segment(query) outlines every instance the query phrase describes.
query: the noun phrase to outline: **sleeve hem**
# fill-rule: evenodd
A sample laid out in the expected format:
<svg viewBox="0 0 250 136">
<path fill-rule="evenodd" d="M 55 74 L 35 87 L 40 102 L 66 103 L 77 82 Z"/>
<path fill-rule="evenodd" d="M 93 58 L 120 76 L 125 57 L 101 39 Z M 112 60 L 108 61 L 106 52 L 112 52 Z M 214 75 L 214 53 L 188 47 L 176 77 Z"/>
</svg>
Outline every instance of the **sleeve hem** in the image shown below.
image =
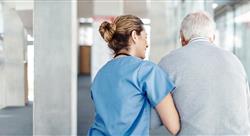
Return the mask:
<svg viewBox="0 0 250 136">
<path fill-rule="evenodd" d="M 156 107 L 168 94 L 173 92 L 174 91 L 176 87 L 174 86 L 169 90 L 167 91 L 166 95 L 164 95 L 161 97 L 160 98 L 158 101 L 153 104 L 153 107 L 156 108 Z"/>
</svg>

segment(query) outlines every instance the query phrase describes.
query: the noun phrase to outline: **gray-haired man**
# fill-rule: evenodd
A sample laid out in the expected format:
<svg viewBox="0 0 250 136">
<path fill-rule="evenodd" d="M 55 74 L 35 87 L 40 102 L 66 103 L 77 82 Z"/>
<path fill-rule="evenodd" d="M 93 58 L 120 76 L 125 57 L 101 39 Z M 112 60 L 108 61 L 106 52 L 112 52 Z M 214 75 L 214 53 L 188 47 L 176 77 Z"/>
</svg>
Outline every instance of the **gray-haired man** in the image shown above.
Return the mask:
<svg viewBox="0 0 250 136">
<path fill-rule="evenodd" d="M 205 12 L 195 12 L 186 16 L 182 22 L 180 31 L 182 48 L 173 51 L 162 59 L 159 64 L 170 76 L 173 80 L 176 86 L 176 89 L 173 93 L 174 99 L 181 118 L 181 123 L 182 125 L 180 133 L 182 135 L 194 135 L 199 134 L 224 135 L 228 134 L 239 135 L 245 135 L 250 134 L 250 109 L 249 88 L 246 73 L 241 63 L 236 56 L 215 46 L 213 42 L 214 40 L 214 36 L 215 24 L 212 18 Z"/>
</svg>

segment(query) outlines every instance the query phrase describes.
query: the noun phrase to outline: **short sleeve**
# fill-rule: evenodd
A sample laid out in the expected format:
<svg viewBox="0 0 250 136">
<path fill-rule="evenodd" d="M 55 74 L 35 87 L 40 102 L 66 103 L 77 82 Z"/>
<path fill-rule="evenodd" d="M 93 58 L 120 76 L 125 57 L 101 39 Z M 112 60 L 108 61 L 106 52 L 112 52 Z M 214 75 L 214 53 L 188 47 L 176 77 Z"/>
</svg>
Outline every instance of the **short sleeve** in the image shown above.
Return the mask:
<svg viewBox="0 0 250 136">
<path fill-rule="evenodd" d="M 155 64 L 148 61 L 144 61 L 143 64 L 141 64 L 138 74 L 138 79 L 140 87 L 145 94 L 146 94 L 149 101 L 152 106 L 154 107 L 170 93 L 175 87 L 172 81 L 170 81 L 170 80 L 167 73 L 164 72 L 160 67 Z"/>
</svg>

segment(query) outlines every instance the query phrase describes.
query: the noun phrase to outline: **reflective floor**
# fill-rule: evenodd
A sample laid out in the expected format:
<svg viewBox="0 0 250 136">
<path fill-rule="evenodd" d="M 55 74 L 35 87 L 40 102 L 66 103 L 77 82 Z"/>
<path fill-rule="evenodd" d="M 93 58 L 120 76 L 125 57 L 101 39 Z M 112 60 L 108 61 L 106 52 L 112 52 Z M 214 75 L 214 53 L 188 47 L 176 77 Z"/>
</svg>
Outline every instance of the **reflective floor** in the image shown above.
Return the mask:
<svg viewBox="0 0 250 136">
<path fill-rule="evenodd" d="M 0 136 L 5 135 L 20 135 L 31 136 L 33 131 L 32 129 L 33 123 L 32 125 L 33 111 L 32 103 L 31 103 L 25 107 L 13 107 L 5 108 L 0 110 Z M 90 126 L 94 116 L 94 110 L 91 99 L 89 93 L 90 82 L 90 77 L 88 76 L 79 76 L 78 83 L 78 131 L 78 135 L 86 135 L 87 131 Z"/>
<path fill-rule="evenodd" d="M 83 135 L 85 136 L 87 133 L 88 129 L 90 126 L 94 117 L 94 109 L 92 101 L 90 95 L 90 88 L 91 80 L 90 76 L 79 76 L 78 81 L 78 117 L 78 135 Z"/>
<path fill-rule="evenodd" d="M 32 103 L 30 103 L 25 107 L 11 107 L 5 108 L 0 110 L 0 134 L 1 136 L 10 135 L 23 135 L 28 136 L 32 135 L 32 125 L 33 127 L 32 120 L 33 117 L 32 113 L 33 109 L 32 107 Z"/>
</svg>

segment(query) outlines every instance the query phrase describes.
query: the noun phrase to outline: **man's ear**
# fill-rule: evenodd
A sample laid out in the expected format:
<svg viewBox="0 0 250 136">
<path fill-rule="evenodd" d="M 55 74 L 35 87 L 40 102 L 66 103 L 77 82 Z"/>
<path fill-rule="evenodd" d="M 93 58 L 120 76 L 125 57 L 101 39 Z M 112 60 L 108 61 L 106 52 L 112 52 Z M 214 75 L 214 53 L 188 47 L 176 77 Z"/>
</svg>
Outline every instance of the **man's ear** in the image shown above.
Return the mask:
<svg viewBox="0 0 250 136">
<path fill-rule="evenodd" d="M 215 34 L 213 34 L 213 36 L 209 38 L 209 40 L 212 44 L 215 40 Z"/>
<path fill-rule="evenodd" d="M 180 35 L 180 39 L 182 46 L 183 46 L 187 45 L 189 41 L 185 39 L 185 38 L 181 30 Z"/>
</svg>

